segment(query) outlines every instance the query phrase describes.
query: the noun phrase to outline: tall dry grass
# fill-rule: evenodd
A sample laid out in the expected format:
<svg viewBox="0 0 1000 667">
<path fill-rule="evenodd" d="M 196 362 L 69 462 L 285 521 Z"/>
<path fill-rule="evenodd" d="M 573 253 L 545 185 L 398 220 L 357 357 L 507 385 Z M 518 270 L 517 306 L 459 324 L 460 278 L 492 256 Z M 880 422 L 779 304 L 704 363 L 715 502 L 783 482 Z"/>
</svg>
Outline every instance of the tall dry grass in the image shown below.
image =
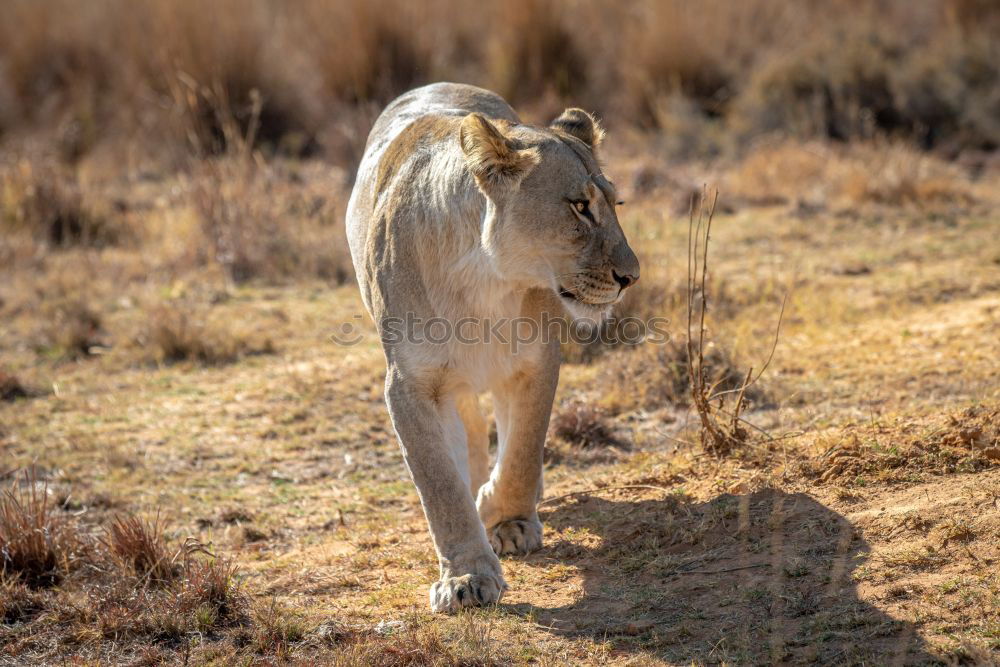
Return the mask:
<svg viewBox="0 0 1000 667">
<path fill-rule="evenodd" d="M 453 79 L 491 87 L 542 117 L 570 100 L 600 112 L 610 124 L 628 123 L 655 130 L 704 134 L 706 124 L 725 128 L 724 139 L 710 145 L 679 143 L 678 150 L 716 151 L 774 130 L 792 135 L 849 138 L 883 132 L 913 137 L 929 147 L 991 149 L 1000 145 L 1000 44 L 995 38 L 1000 21 L 1000 5 L 982 0 L 837 0 L 832 2 L 635 0 L 619 3 L 524 0 L 483 5 L 450 0 L 411 3 L 400 0 L 275 1 L 99 0 L 83 4 L 65 0 L 9 0 L 0 6 L 0 132 L 22 135 L 25 128 L 47 129 L 68 161 L 78 159 L 107 138 L 127 138 L 146 147 L 202 155 L 228 150 L 236 136 L 252 135 L 255 145 L 298 155 L 319 152 L 347 164 L 356 160 L 363 146 L 365 128 L 380 105 L 406 89 L 432 80 Z"/>
</svg>

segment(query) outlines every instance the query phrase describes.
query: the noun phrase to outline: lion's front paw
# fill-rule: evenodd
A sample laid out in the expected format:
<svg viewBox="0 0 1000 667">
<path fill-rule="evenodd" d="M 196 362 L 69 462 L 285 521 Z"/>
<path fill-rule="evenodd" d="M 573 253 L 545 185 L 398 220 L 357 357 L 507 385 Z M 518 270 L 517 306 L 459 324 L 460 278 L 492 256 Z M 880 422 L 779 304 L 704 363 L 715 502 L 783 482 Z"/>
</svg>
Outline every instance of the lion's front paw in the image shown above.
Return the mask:
<svg viewBox="0 0 1000 667">
<path fill-rule="evenodd" d="M 528 520 L 516 519 L 501 522 L 493 527 L 489 532 L 490 543 L 496 554 L 501 555 L 511 554 L 518 555 L 524 555 L 539 549 L 542 543 L 542 526 L 536 517 Z"/>
<path fill-rule="evenodd" d="M 492 575 L 469 574 L 461 576 L 445 578 L 434 583 L 430 590 L 430 605 L 433 612 L 456 612 L 466 607 L 481 606 L 498 603 L 507 586 L 502 578 Z"/>
</svg>

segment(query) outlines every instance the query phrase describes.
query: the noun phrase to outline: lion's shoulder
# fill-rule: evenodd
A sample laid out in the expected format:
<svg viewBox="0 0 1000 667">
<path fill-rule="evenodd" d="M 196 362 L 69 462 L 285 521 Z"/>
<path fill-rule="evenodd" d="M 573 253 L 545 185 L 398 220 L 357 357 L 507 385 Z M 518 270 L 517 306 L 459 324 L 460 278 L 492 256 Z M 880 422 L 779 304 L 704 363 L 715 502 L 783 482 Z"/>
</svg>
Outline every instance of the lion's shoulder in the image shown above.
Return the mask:
<svg viewBox="0 0 1000 667">
<path fill-rule="evenodd" d="M 421 153 L 432 154 L 437 151 L 446 150 L 448 141 L 456 140 L 460 117 L 448 114 L 425 114 L 414 119 L 395 134 L 382 151 L 376 166 L 374 184 L 376 196 L 380 195 L 403 167 Z"/>
<path fill-rule="evenodd" d="M 444 82 L 432 84 L 410 91 L 390 103 L 376 121 L 366 147 L 366 161 L 372 163 L 372 176 L 376 196 L 380 195 L 404 166 L 419 157 L 428 158 L 436 154 L 457 148 L 458 128 L 461 120 L 471 113 L 480 113 L 503 123 L 517 122 L 517 115 L 502 97 L 490 91 L 470 85 Z"/>
</svg>

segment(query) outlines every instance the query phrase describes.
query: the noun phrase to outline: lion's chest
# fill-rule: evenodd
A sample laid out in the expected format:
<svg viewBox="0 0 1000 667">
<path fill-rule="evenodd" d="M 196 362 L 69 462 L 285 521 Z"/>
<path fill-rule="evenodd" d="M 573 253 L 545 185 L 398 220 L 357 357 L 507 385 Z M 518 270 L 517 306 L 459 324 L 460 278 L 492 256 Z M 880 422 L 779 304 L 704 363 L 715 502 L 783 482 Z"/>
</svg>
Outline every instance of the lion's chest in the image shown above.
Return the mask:
<svg viewBox="0 0 1000 667">
<path fill-rule="evenodd" d="M 522 295 L 513 293 L 497 296 L 486 302 L 465 301 L 452 303 L 450 308 L 440 308 L 436 317 L 425 320 L 414 332 L 416 344 L 410 349 L 419 357 L 419 363 L 429 367 L 446 368 L 456 381 L 468 385 L 477 391 L 484 391 L 538 361 L 542 337 L 537 321 L 521 315 Z"/>
</svg>

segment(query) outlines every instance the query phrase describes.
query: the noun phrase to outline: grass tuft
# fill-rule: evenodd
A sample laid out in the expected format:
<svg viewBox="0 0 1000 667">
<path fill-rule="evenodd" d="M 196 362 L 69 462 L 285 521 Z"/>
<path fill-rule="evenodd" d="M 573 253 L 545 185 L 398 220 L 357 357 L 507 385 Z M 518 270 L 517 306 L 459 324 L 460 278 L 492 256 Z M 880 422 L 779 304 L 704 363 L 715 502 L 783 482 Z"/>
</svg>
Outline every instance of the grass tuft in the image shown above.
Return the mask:
<svg viewBox="0 0 1000 667">
<path fill-rule="evenodd" d="M 273 655 L 279 658 L 287 658 L 295 644 L 302 641 L 306 636 L 308 629 L 303 619 L 291 609 L 278 603 L 275 599 L 271 599 L 266 605 L 256 605 L 252 611 L 254 626 L 252 645 L 256 652 L 266 655 Z"/>
<path fill-rule="evenodd" d="M 9 625 L 28 622 L 45 608 L 45 596 L 21 582 L 17 577 L 0 576 L 0 623 Z"/>
<path fill-rule="evenodd" d="M 112 556 L 121 568 L 151 582 L 165 582 L 175 578 L 179 571 L 175 556 L 169 553 L 162 536 L 163 527 L 159 515 L 150 521 L 146 521 L 136 516 L 116 516 L 105 530 L 104 542 Z"/>
<path fill-rule="evenodd" d="M 231 625 L 245 620 L 247 600 L 237 577 L 240 568 L 231 558 L 213 557 L 208 560 L 195 559 L 189 556 L 183 567 L 183 577 L 177 597 L 178 608 L 188 613 L 194 613 L 199 626 Z"/>
<path fill-rule="evenodd" d="M 27 585 L 36 588 L 57 585 L 77 563 L 85 547 L 85 542 L 73 525 L 67 522 L 55 511 L 54 504 L 50 502 L 47 485 L 38 481 L 33 474 L 25 473 L 20 483 L 16 482 L 0 494 L 0 574 L 10 577 L 16 577 Z"/>
</svg>

